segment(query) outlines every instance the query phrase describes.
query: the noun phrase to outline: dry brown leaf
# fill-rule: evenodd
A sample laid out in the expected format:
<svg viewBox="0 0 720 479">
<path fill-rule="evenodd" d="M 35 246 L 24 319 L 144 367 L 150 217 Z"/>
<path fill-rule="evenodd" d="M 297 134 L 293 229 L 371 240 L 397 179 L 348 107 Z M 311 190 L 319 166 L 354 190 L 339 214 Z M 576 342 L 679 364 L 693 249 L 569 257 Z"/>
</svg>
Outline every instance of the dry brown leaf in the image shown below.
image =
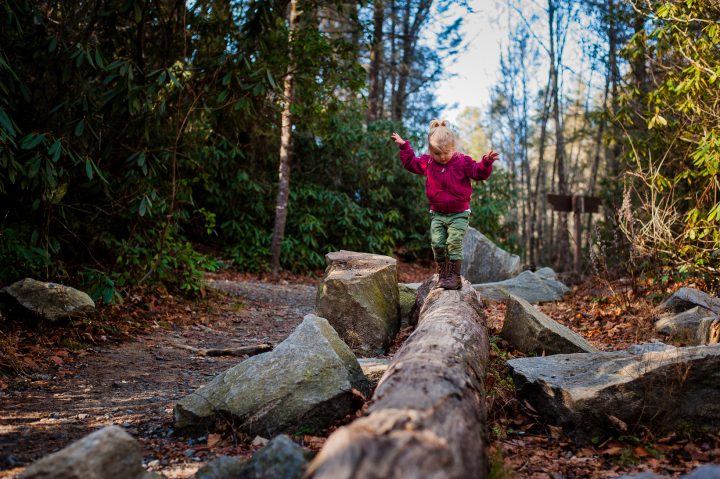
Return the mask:
<svg viewBox="0 0 720 479">
<path fill-rule="evenodd" d="M 219 434 L 209 434 L 207 440 L 207 445 L 208 447 L 212 447 L 218 444 L 222 439 L 221 435 Z"/>
<path fill-rule="evenodd" d="M 616 428 L 622 432 L 627 432 L 628 428 L 626 423 L 620 419 L 612 415 L 608 415 L 608 419 Z"/>
<path fill-rule="evenodd" d="M 651 455 L 644 447 L 640 446 L 637 446 L 633 451 L 634 455 L 639 458 L 643 458 L 650 457 Z"/>
<path fill-rule="evenodd" d="M 303 438 L 303 444 L 307 447 L 311 449 L 321 449 L 324 444 L 327 438 L 318 436 L 304 435 Z"/>
<path fill-rule="evenodd" d="M 612 456 L 621 454 L 624 448 L 617 446 L 612 446 L 602 451 L 602 454 Z"/>
</svg>

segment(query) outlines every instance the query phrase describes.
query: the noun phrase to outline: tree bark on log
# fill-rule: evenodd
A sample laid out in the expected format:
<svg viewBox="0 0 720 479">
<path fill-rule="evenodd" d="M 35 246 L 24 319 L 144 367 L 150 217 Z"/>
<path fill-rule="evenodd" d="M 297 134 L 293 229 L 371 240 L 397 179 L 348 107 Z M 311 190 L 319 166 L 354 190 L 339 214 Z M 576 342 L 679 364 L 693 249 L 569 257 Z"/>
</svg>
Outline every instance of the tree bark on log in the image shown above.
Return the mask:
<svg viewBox="0 0 720 479">
<path fill-rule="evenodd" d="M 418 326 L 400 349 L 377 387 L 367 415 L 334 432 L 309 467 L 306 478 L 320 479 L 453 478 L 483 478 L 488 476 L 486 417 L 484 386 L 485 367 L 488 355 L 488 338 L 482 304 L 469 282 L 463 281 L 463 289 L 456 291 L 436 289 L 430 291 L 420 313 Z"/>
</svg>

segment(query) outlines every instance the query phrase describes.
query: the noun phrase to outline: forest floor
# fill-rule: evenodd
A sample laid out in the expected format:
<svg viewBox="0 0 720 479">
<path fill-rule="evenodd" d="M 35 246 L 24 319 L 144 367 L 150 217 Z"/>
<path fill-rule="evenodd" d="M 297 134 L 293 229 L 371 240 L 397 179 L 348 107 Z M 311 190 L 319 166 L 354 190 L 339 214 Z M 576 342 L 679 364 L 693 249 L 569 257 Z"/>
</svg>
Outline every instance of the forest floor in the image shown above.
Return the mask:
<svg viewBox="0 0 720 479">
<path fill-rule="evenodd" d="M 253 438 L 217 433 L 191 438 L 172 430 L 172 409 L 175 401 L 206 383 L 212 377 L 242 360 L 232 356 L 207 357 L 194 353 L 191 348 L 229 348 L 282 341 L 314 307 L 318 278 L 289 276 L 275 282 L 255 276 L 225 272 L 208 276 L 207 295 L 195 302 L 157 290 L 130 295 L 123 305 L 101 307 L 96 318 L 59 327 L 47 327 L 7 324 L 0 326 L 0 371 L 15 373 L 0 375 L 0 478 L 15 477 L 36 459 L 60 449 L 101 426 L 118 424 L 140 441 L 145 466 L 170 478 L 189 478 L 204 464 L 220 455 L 249 456 L 261 446 Z M 488 303 L 487 316 L 492 346 L 487 379 L 493 477 L 542 478 L 605 478 L 645 470 L 674 477 L 703 463 L 720 462 L 720 441 L 719 437 L 654 436 L 648 431 L 625 433 L 590 447 L 577 447 L 557 427 L 543 424 L 536 412 L 516 400 L 504 361 L 520 355 L 498 338 L 504 315 L 503 303 Z M 660 288 L 645 289 L 620 281 L 612 284 L 594 279 L 574 287 L 565 301 L 541 306 L 545 313 L 575 330 L 601 350 L 616 350 L 653 338 L 654 304 L 668 292 Z M 420 282 L 432 273 L 432 267 L 399 262 L 400 282 Z M 320 436 L 299 435 L 294 438 L 302 445 L 317 451 L 333 429 L 354 418 L 349 416 Z"/>
</svg>

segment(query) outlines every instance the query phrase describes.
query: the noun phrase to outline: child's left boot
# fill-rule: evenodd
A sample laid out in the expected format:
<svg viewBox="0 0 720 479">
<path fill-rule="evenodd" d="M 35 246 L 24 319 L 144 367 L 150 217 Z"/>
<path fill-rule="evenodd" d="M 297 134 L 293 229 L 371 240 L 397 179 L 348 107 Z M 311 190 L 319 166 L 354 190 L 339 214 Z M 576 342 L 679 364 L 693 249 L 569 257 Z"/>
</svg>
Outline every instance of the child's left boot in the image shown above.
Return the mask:
<svg viewBox="0 0 720 479">
<path fill-rule="evenodd" d="M 443 259 L 441 260 L 436 260 L 436 272 L 438 276 L 438 281 L 436 287 L 443 287 L 440 286 L 445 279 L 447 274 L 448 266 L 448 259 Z"/>
<path fill-rule="evenodd" d="M 450 290 L 456 290 L 460 289 L 462 285 L 460 272 L 462 264 L 462 260 L 449 260 L 447 264 L 447 268 L 446 273 L 444 280 L 440 282 L 439 286 L 445 289 Z"/>
</svg>

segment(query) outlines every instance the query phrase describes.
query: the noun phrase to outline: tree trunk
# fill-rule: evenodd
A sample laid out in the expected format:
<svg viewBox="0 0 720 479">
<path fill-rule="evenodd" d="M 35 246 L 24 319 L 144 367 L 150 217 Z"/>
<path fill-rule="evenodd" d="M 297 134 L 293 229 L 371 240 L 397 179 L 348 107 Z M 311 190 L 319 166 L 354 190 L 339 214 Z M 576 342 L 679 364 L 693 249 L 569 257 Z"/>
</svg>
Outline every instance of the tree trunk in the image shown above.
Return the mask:
<svg viewBox="0 0 720 479">
<path fill-rule="evenodd" d="M 556 6 L 553 0 L 548 0 L 548 12 L 550 47 L 550 61 L 551 77 L 553 86 L 552 109 L 555 126 L 556 143 L 555 154 L 556 160 L 555 164 L 558 182 L 558 194 L 563 195 L 569 194 L 565 174 L 565 147 L 563 126 L 560 117 L 558 67 L 560 60 L 556 56 L 555 46 L 556 42 L 556 36 L 561 32 L 556 32 L 555 23 Z M 558 269 L 562 271 L 568 268 L 569 239 L 567 213 L 560 212 L 558 218 L 556 242 L 557 249 Z"/>
<path fill-rule="evenodd" d="M 279 274 L 281 249 L 286 225 L 290 175 L 290 156 L 292 125 L 291 106 L 293 102 L 294 90 L 293 72 L 295 68 L 292 54 L 294 35 L 299 23 L 299 16 L 297 6 L 297 0 L 290 0 L 289 15 L 289 47 L 290 55 L 287 74 L 284 81 L 284 102 L 281 117 L 281 134 L 278 194 L 276 202 L 276 214 L 271 249 L 271 272 L 275 277 Z"/>
<path fill-rule="evenodd" d="M 538 167 L 536 175 L 535 188 L 535 193 L 533 196 L 530 220 L 531 224 L 530 229 L 531 233 L 537 232 L 537 238 L 534 233 L 531 239 L 534 260 L 538 262 L 542 259 L 540 253 L 540 247 L 543 239 L 546 211 L 545 206 L 546 183 L 545 170 L 545 150 L 547 135 L 547 126 L 550 110 L 551 78 L 549 74 L 546 90 L 546 95 L 543 102 L 543 109 L 540 121 L 539 152 L 538 157 Z M 531 262 L 531 267 L 535 267 L 536 263 Z"/>
<path fill-rule="evenodd" d="M 488 353 L 488 338 L 482 307 L 477 295 L 469 283 L 465 280 L 460 291 L 434 289 L 429 293 L 421 311 L 418 326 L 402 347 L 378 385 L 367 415 L 334 432 L 309 467 L 306 477 L 335 479 L 352 478 L 374 479 L 399 478 L 452 478 L 487 477 L 488 472 L 485 397 L 483 383 Z"/>
<path fill-rule="evenodd" d="M 536 263 L 536 259 L 533 252 L 532 238 L 535 233 L 534 228 L 534 223 L 532 219 L 532 182 L 529 158 L 529 149 L 528 107 L 527 103 L 529 94 L 528 90 L 527 69 L 523 66 L 521 75 L 522 83 L 522 162 L 521 167 L 522 167 L 525 184 L 525 203 L 523 206 L 523 238 L 525 238 L 526 259 L 527 263 L 533 267 Z M 524 65 L 527 59 L 526 54 L 526 40 L 522 40 L 521 49 L 521 63 Z"/>
<path fill-rule="evenodd" d="M 609 22 L 608 29 L 608 57 L 611 79 L 611 105 L 612 131 L 613 144 L 608 146 L 606 153 L 606 160 L 608 167 L 608 177 L 615 178 L 620 174 L 619 156 L 620 151 L 619 140 L 622 133 L 615 118 L 618 111 L 618 85 L 619 75 L 617 57 L 617 47 L 618 41 L 617 37 L 616 10 L 614 0 L 608 0 L 608 18 Z"/>
<path fill-rule="evenodd" d="M 391 119 L 394 106 L 393 102 L 395 101 L 397 86 L 397 70 L 398 72 L 397 43 L 398 18 L 397 11 L 398 6 L 396 0 L 390 0 L 391 4 L 390 12 L 391 14 L 390 49 L 390 60 L 389 91 L 390 97 L 388 101 L 389 105 L 389 116 Z M 385 108 L 385 102 L 384 98 L 385 94 L 385 89 L 383 92 L 383 108 Z"/>
<path fill-rule="evenodd" d="M 368 106 L 367 123 L 375 121 L 378 117 L 380 94 L 380 80 L 379 76 L 384 57 L 383 50 L 384 0 L 375 0 L 374 5 L 374 23 L 373 42 L 370 54 L 369 79 Z"/>
<path fill-rule="evenodd" d="M 588 193 L 589 196 L 594 196 L 600 161 L 600 155 L 602 147 L 604 131 L 606 122 L 606 114 L 610 83 L 610 74 L 609 71 L 606 75 L 602 107 L 602 114 L 595 141 L 595 148 L 592 167 L 589 180 Z M 592 245 L 592 214 L 588 214 L 586 227 L 587 237 L 587 249 L 589 252 Z"/>
<path fill-rule="evenodd" d="M 405 112 L 405 108 L 408 95 L 408 85 L 413 63 L 415 59 L 416 49 L 420 30 L 427 20 L 433 0 L 418 0 L 414 16 L 412 14 L 412 7 L 414 2 L 410 0 L 406 0 L 402 26 L 402 55 L 398 69 L 397 85 L 392 100 L 392 119 L 395 121 L 402 121 Z"/>
</svg>

